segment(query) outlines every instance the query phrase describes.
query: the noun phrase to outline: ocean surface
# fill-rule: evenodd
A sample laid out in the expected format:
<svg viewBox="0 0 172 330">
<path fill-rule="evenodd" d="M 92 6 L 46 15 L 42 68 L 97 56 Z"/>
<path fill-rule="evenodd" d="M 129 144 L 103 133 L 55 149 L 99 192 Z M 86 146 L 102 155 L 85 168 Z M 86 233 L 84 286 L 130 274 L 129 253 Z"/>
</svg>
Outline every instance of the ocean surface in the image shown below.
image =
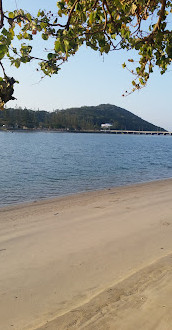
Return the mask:
<svg viewBox="0 0 172 330">
<path fill-rule="evenodd" d="M 143 182 L 150 181 L 172 177 L 172 136 L 149 136 L 129 135 L 66 133 L 36 132 L 25 133 L 21 132 L 0 132 L 0 206 L 55 197 L 75 193 Z"/>
</svg>

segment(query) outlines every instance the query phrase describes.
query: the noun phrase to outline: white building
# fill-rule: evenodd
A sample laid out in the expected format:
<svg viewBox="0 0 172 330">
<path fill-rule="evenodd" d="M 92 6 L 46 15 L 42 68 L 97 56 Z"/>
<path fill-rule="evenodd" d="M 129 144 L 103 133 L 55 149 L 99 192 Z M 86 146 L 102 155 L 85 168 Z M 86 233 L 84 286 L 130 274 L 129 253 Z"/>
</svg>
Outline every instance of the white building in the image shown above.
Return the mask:
<svg viewBox="0 0 172 330">
<path fill-rule="evenodd" d="M 105 124 L 101 124 L 101 128 L 104 129 L 110 129 L 112 126 L 112 124 L 108 123 L 103 123 Z"/>
</svg>

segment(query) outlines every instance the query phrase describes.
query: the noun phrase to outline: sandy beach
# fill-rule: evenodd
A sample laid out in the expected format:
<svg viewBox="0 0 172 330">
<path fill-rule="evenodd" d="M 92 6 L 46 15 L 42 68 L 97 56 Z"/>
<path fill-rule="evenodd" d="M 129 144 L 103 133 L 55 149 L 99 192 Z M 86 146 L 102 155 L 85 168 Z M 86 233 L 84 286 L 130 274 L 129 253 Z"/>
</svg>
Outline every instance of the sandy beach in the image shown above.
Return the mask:
<svg viewBox="0 0 172 330">
<path fill-rule="evenodd" d="M 172 179 L 165 180 L 68 196 L 56 199 L 0 208 L 0 262 L 1 266 L 0 275 L 0 329 L 31 330 L 92 329 L 103 330 L 111 329 L 126 330 L 140 329 L 155 330 L 172 330 Z"/>
</svg>

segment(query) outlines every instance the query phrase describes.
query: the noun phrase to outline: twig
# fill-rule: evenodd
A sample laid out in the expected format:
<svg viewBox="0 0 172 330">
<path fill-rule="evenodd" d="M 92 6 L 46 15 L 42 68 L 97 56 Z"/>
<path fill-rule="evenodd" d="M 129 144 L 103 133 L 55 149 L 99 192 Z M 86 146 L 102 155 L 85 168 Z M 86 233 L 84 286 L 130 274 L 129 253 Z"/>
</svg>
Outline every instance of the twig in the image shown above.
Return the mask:
<svg viewBox="0 0 172 330">
<path fill-rule="evenodd" d="M 66 29 L 68 32 L 69 28 L 70 22 L 72 15 L 73 12 L 76 6 L 76 4 L 81 0 L 75 0 L 75 1 L 69 13 L 68 20 L 66 25 Z"/>
<path fill-rule="evenodd" d="M 116 28 L 116 24 L 113 17 L 108 4 L 106 0 L 103 1 L 106 6 L 109 16 L 110 14 L 111 21 Z"/>
<path fill-rule="evenodd" d="M 4 16 L 2 4 L 2 0 L 0 0 L 0 28 L 2 28 L 4 24 Z"/>
<path fill-rule="evenodd" d="M 150 33 L 147 37 L 143 37 L 145 38 L 138 40 L 141 41 L 150 41 L 153 37 L 155 33 L 159 30 L 161 22 L 162 22 L 165 11 L 166 4 L 166 0 L 161 0 L 161 4 L 162 3 L 160 11 L 158 20 L 154 27 L 154 28 L 151 34 Z"/>
<path fill-rule="evenodd" d="M 2 69 L 4 76 L 5 78 L 6 76 L 6 75 L 4 67 L 1 61 L 0 60 L 0 65 Z"/>
<path fill-rule="evenodd" d="M 107 24 L 107 14 L 104 7 L 104 0 L 102 3 L 102 7 L 104 14 L 105 18 L 104 29 L 103 28 L 104 32 L 105 32 Z"/>
</svg>

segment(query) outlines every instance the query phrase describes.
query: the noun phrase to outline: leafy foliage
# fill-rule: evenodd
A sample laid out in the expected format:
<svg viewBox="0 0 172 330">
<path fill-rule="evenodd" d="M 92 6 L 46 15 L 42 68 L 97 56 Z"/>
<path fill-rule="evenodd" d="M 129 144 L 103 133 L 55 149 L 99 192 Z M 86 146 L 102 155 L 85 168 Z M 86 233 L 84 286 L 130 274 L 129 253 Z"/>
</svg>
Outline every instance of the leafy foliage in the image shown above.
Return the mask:
<svg viewBox="0 0 172 330">
<path fill-rule="evenodd" d="M 9 128 L 16 129 L 14 128 L 22 129 L 24 125 L 24 127 L 31 129 L 35 128 L 48 129 L 58 129 L 74 131 L 96 130 L 100 130 L 102 123 L 107 123 L 107 122 L 112 124 L 112 129 L 135 130 L 143 130 L 147 131 L 151 130 L 155 131 L 160 128 L 142 119 L 128 111 L 122 108 L 118 107 L 114 105 L 106 104 L 102 104 L 104 105 L 76 108 L 71 108 L 64 110 L 57 110 L 51 113 L 44 111 L 36 111 L 24 109 L 6 109 L 2 112 L 0 112 L 0 126 L 5 125 Z"/>
<path fill-rule="evenodd" d="M 0 63 L 4 75 L 1 79 L 0 96 L 0 106 L 2 107 L 8 100 L 3 100 L 2 93 L 8 89 L 7 83 L 7 77 L 3 63 L 4 58 L 8 58 L 11 64 L 18 68 L 20 67 L 21 63 L 27 63 L 33 60 L 38 61 L 38 70 L 42 71 L 44 75 L 50 76 L 58 73 L 62 64 L 67 61 L 69 57 L 75 54 L 81 45 L 85 44 L 94 50 L 98 51 L 102 54 L 121 49 L 134 50 L 138 53 L 138 63 L 135 63 L 134 58 L 129 58 L 129 64 L 123 63 L 123 68 L 128 68 L 131 72 L 134 76 L 132 92 L 146 85 L 148 79 L 153 70 L 154 66 L 158 66 L 161 70 L 161 74 L 165 73 L 172 60 L 172 32 L 169 23 L 172 11 L 172 2 L 167 0 L 134 0 L 61 0 L 57 1 L 57 13 L 52 13 L 51 11 L 39 10 L 35 17 L 22 9 L 11 12 L 3 12 L 2 0 L 0 0 Z M 32 40 L 40 34 L 45 43 L 44 53 L 45 57 L 41 58 L 34 56 L 34 50 L 32 47 Z M 46 45 L 48 39 L 51 41 L 51 49 L 47 50 Z M 129 69 L 128 64 L 134 65 Z"/>
</svg>

